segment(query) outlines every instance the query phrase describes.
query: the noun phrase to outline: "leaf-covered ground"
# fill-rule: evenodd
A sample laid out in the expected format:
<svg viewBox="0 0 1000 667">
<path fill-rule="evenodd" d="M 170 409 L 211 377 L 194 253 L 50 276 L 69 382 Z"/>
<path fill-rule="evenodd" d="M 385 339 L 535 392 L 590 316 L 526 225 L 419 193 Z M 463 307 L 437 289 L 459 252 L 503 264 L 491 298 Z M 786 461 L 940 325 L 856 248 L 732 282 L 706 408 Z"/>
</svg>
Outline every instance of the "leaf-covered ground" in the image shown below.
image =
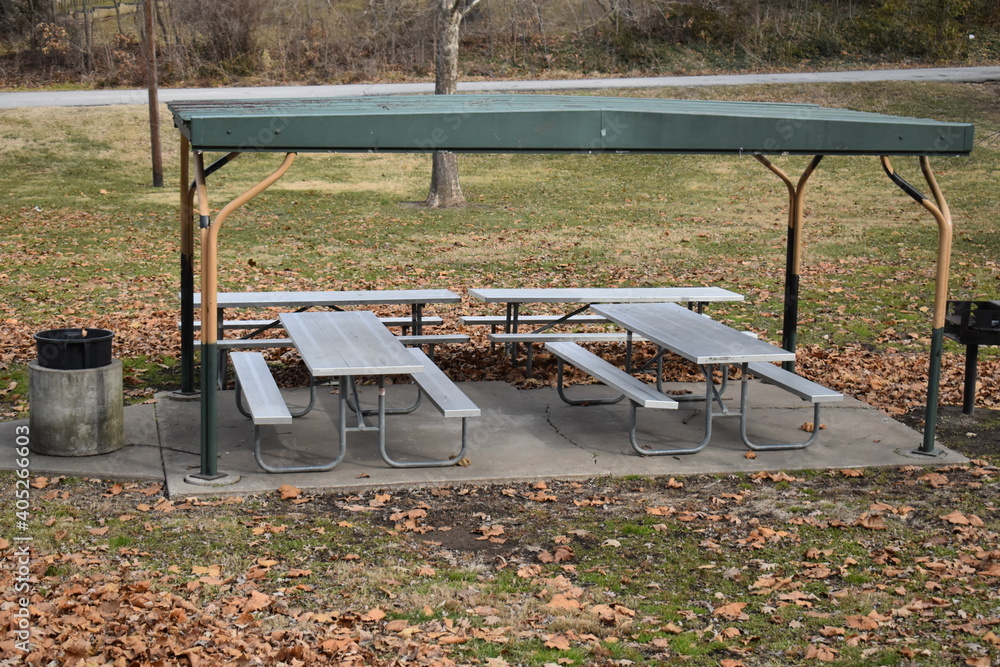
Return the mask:
<svg viewBox="0 0 1000 667">
<path fill-rule="evenodd" d="M 164 499 L 158 484 L 34 478 L 30 595 L 33 651 L 20 655 L 9 636 L 0 638 L 5 664 L 59 665 L 622 665 L 635 664 L 744 665 L 991 665 L 1000 655 L 1000 544 L 996 489 L 1000 469 L 983 459 L 966 466 L 775 473 L 451 487 L 308 496 L 287 485 L 273 495 L 214 500 Z M 14 629 L 13 569 L 0 569 L 0 627 Z M 0 538 L 6 564 L 14 563 L 14 543 Z M 4 503 L 13 503 L 10 483 L 4 485 Z"/>
</svg>

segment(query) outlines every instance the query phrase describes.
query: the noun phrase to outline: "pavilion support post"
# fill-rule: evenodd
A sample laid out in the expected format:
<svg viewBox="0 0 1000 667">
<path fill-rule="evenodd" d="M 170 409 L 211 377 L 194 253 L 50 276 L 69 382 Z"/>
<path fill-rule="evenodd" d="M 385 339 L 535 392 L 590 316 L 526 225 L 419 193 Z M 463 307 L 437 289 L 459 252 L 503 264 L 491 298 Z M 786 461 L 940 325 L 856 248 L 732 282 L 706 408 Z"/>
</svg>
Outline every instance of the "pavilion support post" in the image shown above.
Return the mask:
<svg viewBox="0 0 1000 667">
<path fill-rule="evenodd" d="M 823 155 L 815 155 L 796 183 L 782 170 L 762 155 L 753 156 L 779 177 L 785 184 L 789 194 L 788 217 L 788 227 L 786 243 L 786 267 L 784 301 L 782 347 L 787 350 L 794 353 L 797 346 L 797 331 L 800 282 L 802 234 L 805 186 L 807 181 L 822 159 Z M 794 372 L 795 361 L 785 361 L 782 365 L 785 370 Z"/>
<path fill-rule="evenodd" d="M 947 308 L 953 227 L 950 210 L 930 167 L 928 156 L 920 156 L 921 170 L 934 198 L 933 202 L 894 171 L 888 157 L 882 155 L 881 160 L 883 168 L 890 179 L 908 195 L 930 212 L 937 222 L 939 235 L 930 355 L 923 441 L 921 447 L 913 453 L 931 456 L 941 455 L 935 441 L 938 410 L 941 367 L 943 351 L 944 327 Z"/>
<path fill-rule="evenodd" d="M 193 303 L 194 281 L 193 264 L 194 244 L 193 199 L 194 192 L 188 185 L 190 177 L 190 144 L 186 137 L 181 134 L 180 155 L 180 287 L 181 357 L 181 386 L 179 394 L 188 398 L 197 394 L 194 385 L 194 320 Z"/>
<path fill-rule="evenodd" d="M 200 395 L 194 386 L 194 273 L 193 266 L 194 244 L 194 199 L 198 191 L 198 178 L 189 182 L 190 174 L 190 143 L 182 134 L 181 145 L 181 221 L 181 270 L 180 277 L 181 299 L 181 390 L 175 395 L 180 398 L 192 398 Z M 240 154 L 232 151 L 205 168 L 203 163 L 201 169 L 203 174 L 200 180 L 204 183 L 208 176 L 223 167 Z"/>
<path fill-rule="evenodd" d="M 201 473 L 189 476 L 197 480 L 210 482 L 227 476 L 218 472 L 217 438 L 218 348 L 218 241 L 222 225 L 229 215 L 278 180 L 290 168 L 296 157 L 296 153 L 287 153 L 284 160 L 277 170 L 223 207 L 214 220 L 210 218 L 205 181 L 206 173 L 202 153 L 195 154 L 196 162 L 196 186 L 199 203 L 199 215 L 201 235 L 201 338 L 202 342 L 201 401 Z"/>
<path fill-rule="evenodd" d="M 217 276 L 216 252 L 208 244 L 208 230 L 211 224 L 210 211 L 207 197 L 206 178 L 203 153 L 199 151 L 195 155 L 195 180 L 198 199 L 200 238 L 202 247 L 200 272 L 202 300 L 201 307 L 201 336 L 202 340 L 201 355 L 201 422 L 200 471 L 190 477 L 203 482 L 213 482 L 225 476 L 218 471 L 217 442 L 217 393 L 215 383 L 217 372 L 217 333 L 214 326 L 206 325 L 206 305 L 211 307 L 207 310 L 214 317 L 215 292 L 208 294 L 208 287 Z"/>
</svg>

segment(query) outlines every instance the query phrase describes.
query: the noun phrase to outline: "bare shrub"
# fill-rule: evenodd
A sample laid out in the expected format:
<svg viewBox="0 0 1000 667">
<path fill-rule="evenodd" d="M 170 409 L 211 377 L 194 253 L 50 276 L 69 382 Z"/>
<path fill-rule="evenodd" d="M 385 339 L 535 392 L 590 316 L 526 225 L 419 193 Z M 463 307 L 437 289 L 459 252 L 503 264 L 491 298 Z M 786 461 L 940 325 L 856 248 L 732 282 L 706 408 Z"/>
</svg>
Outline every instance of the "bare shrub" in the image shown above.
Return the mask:
<svg viewBox="0 0 1000 667">
<path fill-rule="evenodd" d="M 257 42 L 267 5 L 266 0 L 172 0 L 172 18 L 180 24 L 178 28 L 182 33 L 189 35 L 188 54 L 191 63 L 196 69 L 215 68 L 224 73 L 240 75 L 253 74 L 259 66 L 261 53 Z"/>
</svg>

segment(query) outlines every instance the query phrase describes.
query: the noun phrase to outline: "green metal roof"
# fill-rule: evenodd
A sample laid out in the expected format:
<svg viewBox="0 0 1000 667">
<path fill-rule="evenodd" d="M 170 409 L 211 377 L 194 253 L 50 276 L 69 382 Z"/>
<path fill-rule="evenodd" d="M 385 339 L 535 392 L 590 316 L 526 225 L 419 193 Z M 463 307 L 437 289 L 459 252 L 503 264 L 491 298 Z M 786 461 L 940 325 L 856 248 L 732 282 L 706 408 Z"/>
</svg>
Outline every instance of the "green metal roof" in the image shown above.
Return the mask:
<svg viewBox="0 0 1000 667">
<path fill-rule="evenodd" d="M 459 152 L 617 152 L 723 154 L 966 155 L 973 149 L 973 124 L 893 116 L 802 104 L 534 95 L 415 95 L 348 98 L 253 100 L 169 103 L 176 125 L 197 151 L 280 152 L 376 151 L 417 152 L 444 150 Z"/>
</svg>

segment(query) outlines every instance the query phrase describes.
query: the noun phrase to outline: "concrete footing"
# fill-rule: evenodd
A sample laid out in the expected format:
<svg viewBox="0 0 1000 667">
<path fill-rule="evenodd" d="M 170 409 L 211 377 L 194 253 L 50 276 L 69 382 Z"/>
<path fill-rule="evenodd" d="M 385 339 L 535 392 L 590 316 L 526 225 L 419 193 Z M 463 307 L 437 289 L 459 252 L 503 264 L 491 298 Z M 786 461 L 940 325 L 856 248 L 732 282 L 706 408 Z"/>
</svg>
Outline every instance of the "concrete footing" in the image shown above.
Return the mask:
<svg viewBox="0 0 1000 667">
<path fill-rule="evenodd" d="M 31 450 L 37 454 L 52 456 L 88 456 L 112 452 L 124 447 L 123 373 L 121 360 L 113 360 L 111 364 L 97 368 L 77 370 L 61 370 L 42 367 L 35 361 L 29 363 L 29 393 Z"/>
</svg>

